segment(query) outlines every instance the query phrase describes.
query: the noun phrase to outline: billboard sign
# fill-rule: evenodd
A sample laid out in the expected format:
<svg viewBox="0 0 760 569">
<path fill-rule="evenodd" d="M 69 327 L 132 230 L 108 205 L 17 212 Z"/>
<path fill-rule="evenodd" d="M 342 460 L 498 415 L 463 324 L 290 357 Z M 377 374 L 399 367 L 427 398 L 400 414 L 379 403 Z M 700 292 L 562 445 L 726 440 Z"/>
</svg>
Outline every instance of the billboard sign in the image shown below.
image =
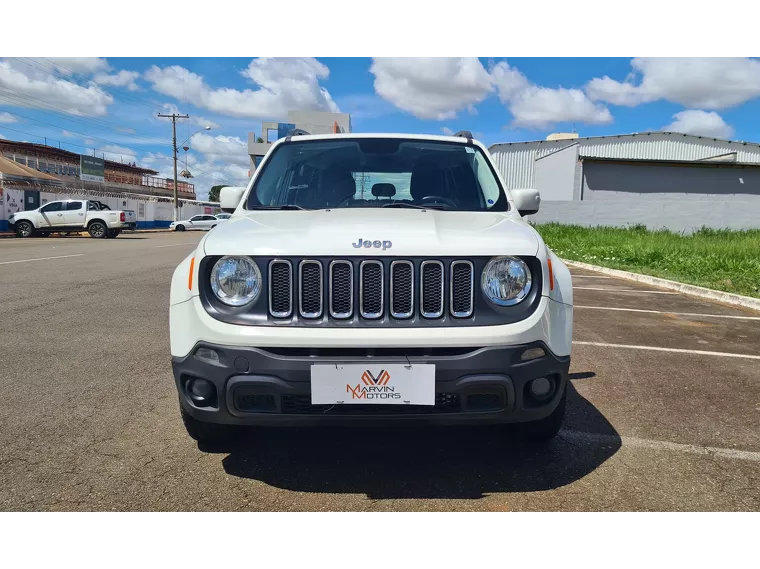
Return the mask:
<svg viewBox="0 0 760 569">
<path fill-rule="evenodd" d="M 278 139 L 285 138 L 291 130 L 296 128 L 295 124 L 289 123 L 278 123 Z"/>
<path fill-rule="evenodd" d="M 80 155 L 80 178 L 85 181 L 104 182 L 104 167 L 105 161 L 102 159 L 90 156 Z"/>
</svg>

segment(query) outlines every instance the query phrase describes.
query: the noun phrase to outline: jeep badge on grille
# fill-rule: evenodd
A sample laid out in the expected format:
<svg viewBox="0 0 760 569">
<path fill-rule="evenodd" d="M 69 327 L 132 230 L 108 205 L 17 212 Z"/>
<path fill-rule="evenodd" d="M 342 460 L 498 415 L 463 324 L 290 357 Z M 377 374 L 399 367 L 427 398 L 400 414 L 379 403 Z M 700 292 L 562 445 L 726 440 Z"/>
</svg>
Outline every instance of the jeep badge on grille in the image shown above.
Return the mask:
<svg viewBox="0 0 760 569">
<path fill-rule="evenodd" d="M 388 240 L 381 241 L 379 240 L 372 241 L 366 240 L 359 238 L 357 242 L 351 244 L 355 248 L 381 248 L 384 250 L 392 248 L 392 242 Z"/>
</svg>

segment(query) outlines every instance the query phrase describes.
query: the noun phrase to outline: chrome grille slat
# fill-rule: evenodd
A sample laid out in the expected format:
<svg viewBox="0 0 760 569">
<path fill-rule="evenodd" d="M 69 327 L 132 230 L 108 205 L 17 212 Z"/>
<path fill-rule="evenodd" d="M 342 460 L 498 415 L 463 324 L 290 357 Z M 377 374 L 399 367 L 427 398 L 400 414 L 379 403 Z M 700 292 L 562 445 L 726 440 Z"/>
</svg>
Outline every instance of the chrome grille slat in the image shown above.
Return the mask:
<svg viewBox="0 0 760 569">
<path fill-rule="evenodd" d="M 276 318 L 287 318 L 292 315 L 293 305 L 293 278 L 292 265 L 290 261 L 281 259 L 275 259 L 270 262 L 268 271 L 269 289 L 269 311 L 272 316 Z"/>
<path fill-rule="evenodd" d="M 365 260 L 360 265 L 359 289 L 360 313 L 363 318 L 372 319 L 377 319 L 383 317 L 384 303 L 384 270 L 383 265 L 380 261 L 372 260 Z"/>
<path fill-rule="evenodd" d="M 392 317 L 402 319 L 411 317 L 414 313 L 414 267 L 412 261 L 402 260 L 398 260 L 391 263 L 390 276 L 390 309 Z"/>
<path fill-rule="evenodd" d="M 438 318 L 442 316 L 444 311 L 444 266 L 441 261 L 429 260 L 421 262 L 420 279 L 420 307 L 422 316 L 426 318 Z"/>
<path fill-rule="evenodd" d="M 322 316 L 323 310 L 323 299 L 324 295 L 323 284 L 323 273 L 321 261 L 305 259 L 299 263 L 299 314 L 305 318 L 318 318 Z"/>
<path fill-rule="evenodd" d="M 474 294 L 474 268 L 470 261 L 462 260 L 452 261 L 450 268 L 450 311 L 451 315 L 457 318 L 465 318 L 471 316 L 473 312 Z"/>
<path fill-rule="evenodd" d="M 406 259 L 369 259 L 351 258 L 342 259 L 274 258 L 268 264 L 268 309 L 270 318 L 289 319 L 296 315 L 305 320 L 331 319 L 349 321 L 391 319 L 396 321 L 420 319 L 464 319 L 473 317 L 475 300 L 475 267 L 471 261 L 463 259 L 448 261 L 433 259 L 410 260 Z"/>
<path fill-rule="evenodd" d="M 333 260 L 329 266 L 329 306 L 330 314 L 333 318 L 342 319 L 350 318 L 353 314 L 354 304 L 353 265 L 350 261 L 342 260 Z"/>
</svg>

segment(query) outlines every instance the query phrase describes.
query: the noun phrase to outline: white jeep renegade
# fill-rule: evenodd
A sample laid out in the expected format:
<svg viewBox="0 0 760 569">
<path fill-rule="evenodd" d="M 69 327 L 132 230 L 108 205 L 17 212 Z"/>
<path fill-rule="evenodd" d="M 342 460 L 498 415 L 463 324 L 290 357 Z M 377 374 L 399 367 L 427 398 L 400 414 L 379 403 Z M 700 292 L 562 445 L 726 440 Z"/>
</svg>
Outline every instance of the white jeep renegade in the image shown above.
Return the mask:
<svg viewBox="0 0 760 569">
<path fill-rule="evenodd" d="M 273 145 L 246 188 L 223 188 L 220 205 L 233 216 L 206 236 L 174 272 L 171 288 L 170 313 L 171 353 L 182 418 L 190 436 L 202 442 L 232 437 L 242 425 L 368 424 L 376 422 L 432 423 L 441 425 L 512 424 L 511 432 L 535 440 L 548 440 L 558 433 L 564 416 L 572 330 L 572 289 L 569 271 L 522 216 L 537 211 L 540 198 L 536 190 L 507 190 L 485 147 L 465 131 L 452 137 L 391 134 L 344 134 L 313 136 L 296 130 Z"/>
</svg>

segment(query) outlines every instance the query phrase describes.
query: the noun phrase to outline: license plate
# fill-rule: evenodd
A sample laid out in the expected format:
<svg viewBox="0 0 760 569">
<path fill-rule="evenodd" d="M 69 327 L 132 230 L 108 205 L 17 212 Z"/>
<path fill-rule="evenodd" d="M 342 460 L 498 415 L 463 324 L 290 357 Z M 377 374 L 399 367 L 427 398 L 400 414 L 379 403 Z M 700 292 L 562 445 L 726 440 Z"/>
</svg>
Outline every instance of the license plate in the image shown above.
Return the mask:
<svg viewBox="0 0 760 569">
<path fill-rule="evenodd" d="M 313 364 L 311 368 L 311 404 L 388 404 L 435 405 L 435 366 L 431 364 L 330 364 Z"/>
</svg>

